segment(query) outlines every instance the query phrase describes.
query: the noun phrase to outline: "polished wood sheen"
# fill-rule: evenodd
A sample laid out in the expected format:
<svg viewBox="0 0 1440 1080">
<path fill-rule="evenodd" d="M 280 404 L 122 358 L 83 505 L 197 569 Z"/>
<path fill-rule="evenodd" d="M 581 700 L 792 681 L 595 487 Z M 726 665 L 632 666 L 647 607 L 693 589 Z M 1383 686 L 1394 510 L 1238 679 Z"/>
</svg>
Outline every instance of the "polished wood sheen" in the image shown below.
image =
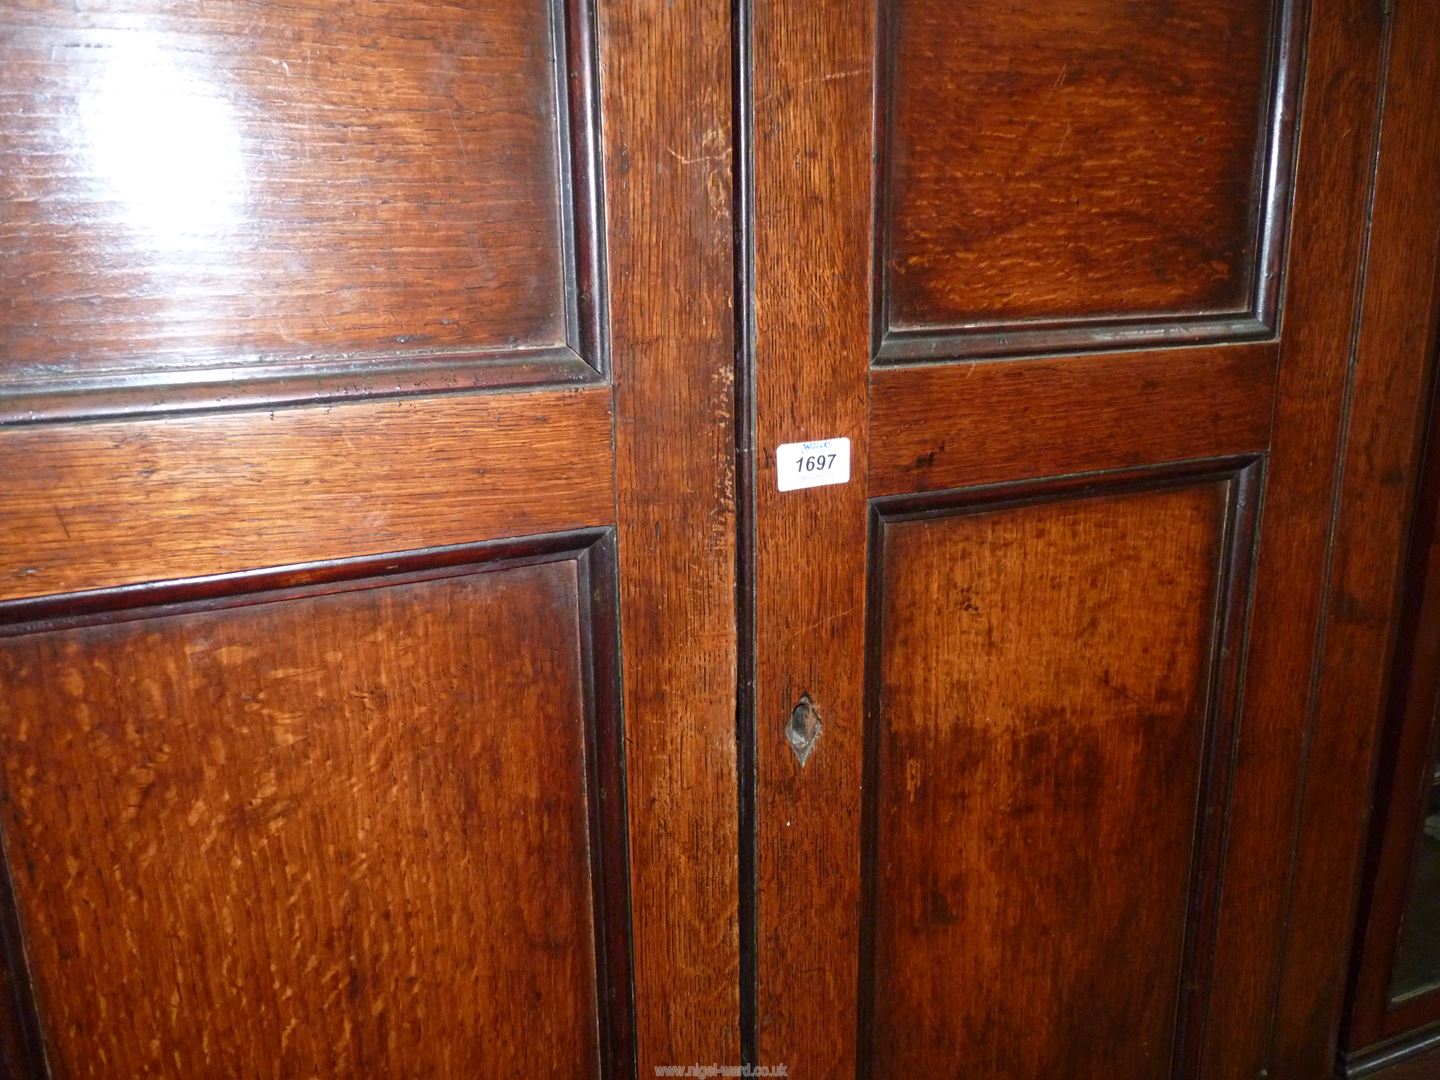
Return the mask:
<svg viewBox="0 0 1440 1080">
<path fill-rule="evenodd" d="M 735 480 L 732 221 L 730 0 L 608 0 L 598 5 L 607 139 L 608 239 L 615 388 L 615 472 L 631 830 L 638 1077 L 653 1078 L 656 1067 L 735 1062 L 739 1056 L 739 875 L 736 753 Z"/>
<path fill-rule="evenodd" d="M 1304 1080 L 1332 1069 L 1341 982 L 1332 944 L 1348 920 L 1370 748 L 1364 733 L 1385 645 L 1424 352 L 1434 331 L 1430 5 L 1413 0 L 485 0 L 0 1 L 0 863 L 0 1074 L 651 1077 L 659 1067 L 781 1065 L 789 1076 Z M 848 482 L 779 492 L 776 445 L 838 436 L 852 440 Z M 785 735 L 799 705 L 816 738 L 802 762 Z"/>
<path fill-rule="evenodd" d="M 625 945 L 624 833 L 602 829 L 601 804 L 621 805 L 613 648 L 606 646 L 614 604 L 607 543 L 523 560 L 454 565 L 455 555 L 395 557 L 395 574 L 287 588 L 287 574 L 270 574 L 217 601 L 66 616 L 0 629 L 0 687 L 7 703 L 0 743 L 6 851 L 49 1064 L 55 1076 L 226 1075 L 623 1075 L 630 988 L 606 985 L 606 937 Z M 614 897 L 595 886 L 608 872 L 622 884 Z"/>
<path fill-rule="evenodd" d="M 1354 364 L 1347 387 L 1351 403 L 1335 525 L 1333 560 L 1307 782 L 1302 807 L 1286 968 L 1277 1011 L 1277 1075 L 1316 1073 L 1334 1058 L 1343 1007 L 1350 1016 L 1339 1047 L 1351 1053 L 1440 1020 L 1440 994 L 1425 995 L 1400 1008 L 1388 1008 L 1399 926 L 1435 750 L 1429 740 L 1440 664 L 1440 414 L 1434 410 L 1436 314 L 1440 309 L 1440 114 L 1440 41 L 1434 9 L 1409 5 L 1396 8 L 1391 23 L 1367 265 Z M 1372 869 L 1361 882 L 1352 868 L 1360 863 L 1367 823 L 1377 831 Z M 1440 1052 L 1434 1045 L 1407 1075 L 1440 1076 Z M 1385 715 L 1399 721 L 1398 744 L 1381 741 Z M 1348 1005 L 1344 995 L 1346 968 L 1353 974 Z M 1403 596 L 1405 619 L 1397 619 L 1397 595 Z"/>
<path fill-rule="evenodd" d="M 1114 353 L 997 363 L 954 364 L 875 370 L 870 381 L 872 448 L 870 482 L 875 495 L 893 495 L 997 482 L 1030 476 L 1063 475 L 1195 457 L 1226 457 L 1264 450 L 1268 441 L 1276 352 L 1272 343 L 1251 343 L 1190 350 L 1180 359 L 1171 352 Z"/>
<path fill-rule="evenodd" d="M 0 517 L 5 523 L 5 561 L 0 574 L 0 599 L 246 570 L 277 565 L 608 524 L 613 520 L 613 476 L 609 467 L 610 395 L 603 387 L 584 390 L 358 403 L 343 409 L 297 409 L 215 416 L 0 429 Z"/>
<path fill-rule="evenodd" d="M 868 441 L 867 417 L 871 58 L 877 5 L 866 0 L 755 0 L 753 5 L 755 482 L 754 505 L 756 667 L 753 706 L 755 757 L 755 1055 L 759 1064 L 785 1064 L 793 1077 L 849 1076 L 855 1065 L 854 969 L 859 941 L 858 834 L 862 747 Z M 851 483 L 780 493 L 777 488 L 775 447 L 781 443 L 832 437 L 851 439 Z M 802 769 L 783 732 L 802 695 L 809 695 L 824 731 Z"/>
<path fill-rule="evenodd" d="M 1368 0 L 1313 0 L 1310 13 L 1302 128 L 1297 159 L 1282 338 L 1248 649 L 1236 781 L 1227 824 L 1227 857 L 1219 912 L 1214 966 L 1217 991 L 1210 1000 L 1200 1072 L 1213 1078 L 1306 1075 L 1312 1070 L 1283 1071 L 1272 1059 L 1276 1000 L 1292 963 L 1287 936 L 1290 902 L 1304 897 L 1276 877 L 1291 879 L 1305 762 L 1314 734 L 1315 658 L 1325 634 L 1323 619 L 1332 554 L 1333 513 L 1344 433 L 1374 155 L 1386 18 L 1384 6 Z M 1285 1010 L 1306 1024 L 1324 1008 L 1317 1001 L 1340 990 L 1340 979 L 1327 975 L 1291 984 Z M 1323 779 L 1313 795 L 1324 803 L 1329 781 Z M 1348 776 L 1359 763 L 1342 761 Z M 1320 833 L 1310 843 L 1328 842 Z"/>
<path fill-rule="evenodd" d="M 869 817 L 873 848 L 866 868 L 868 961 L 861 971 L 861 996 L 868 1004 L 865 1076 L 944 1075 L 1003 1078 L 1166 1076 L 1174 1049 L 1205 777 L 1231 484 L 1210 479 L 1177 487 L 1129 491 L 880 520 L 872 600 L 876 651 L 869 722 Z"/>
<path fill-rule="evenodd" d="M 1360 530 L 1342 517 L 1342 541 L 1375 545 L 1384 572 L 1403 573 L 1399 621 L 1365 618 L 1358 596 L 1345 601 L 1356 613 L 1335 629 L 1341 637 L 1361 632 L 1396 634 L 1392 663 L 1376 665 L 1360 676 L 1352 672 L 1344 686 L 1364 704 L 1385 706 L 1385 723 L 1355 731 L 1351 737 L 1365 740 L 1365 750 L 1377 755 L 1370 819 L 1370 840 L 1347 1004 L 1347 1022 L 1340 1047 L 1357 1060 L 1385 1056 L 1387 1044 L 1412 1042 L 1416 1032 L 1440 1022 L 1440 994 L 1429 977 L 1436 959 L 1427 945 L 1431 934 L 1424 862 L 1430 841 L 1425 832 L 1434 790 L 1440 695 L 1440 438 L 1440 413 L 1431 406 L 1420 483 L 1387 485 L 1379 491 L 1414 505 L 1394 515 L 1393 526 Z M 1298 962 L 1331 967 L 1340 961 L 1340 951 L 1332 946 Z M 1311 860 L 1338 862 L 1350 853 L 1329 844 Z M 1310 1039 L 1298 1038 L 1288 1052 L 1297 1056 L 1309 1053 Z M 1400 544 L 1391 529 L 1410 521 L 1408 544 Z M 1330 892 L 1352 885 L 1326 877 L 1318 887 Z M 1305 911 L 1315 920 L 1320 906 L 1307 901 Z M 1394 434 L 1397 442 L 1414 433 L 1406 426 Z M 1418 973 L 1400 981 L 1396 975 L 1407 969 Z M 1361 406 L 1380 397 L 1371 391 Z M 1411 405 L 1430 404 L 1426 394 Z M 1356 812 L 1345 805 L 1332 813 Z"/>
<path fill-rule="evenodd" d="M 1274 121 L 1278 96 L 1286 91 L 1281 2 L 1194 0 L 1149 4 L 1071 0 L 999 4 L 950 0 L 896 0 L 886 6 L 880 61 L 884 73 L 882 170 L 877 193 L 881 244 L 881 356 L 892 358 L 1009 353 L 1053 346 L 1097 347 L 1178 337 L 1231 337 L 1263 333 L 1274 292 L 1274 231 L 1282 226 L 1284 198 L 1271 199 L 1277 171 L 1286 169 L 1285 124 Z"/>
<path fill-rule="evenodd" d="M 228 0 L 185 11 L 148 5 L 27 3 L 0 5 L 0 333 L 0 390 L 53 412 L 57 389 L 144 389 L 127 407 L 154 406 L 169 385 L 271 381 L 258 397 L 292 398 L 306 393 L 275 379 L 310 378 L 310 396 L 537 380 L 533 357 L 598 364 L 588 95 L 584 4 L 552 0 L 475 4 L 365 2 L 340 9 L 320 1 L 243 3 Z"/>
<path fill-rule="evenodd" d="M 1366 1053 L 1344 1056 L 1336 1075 L 1347 1080 L 1432 1080 L 1440 1071 L 1440 1030 L 1430 1027 L 1409 1036 L 1387 1042 Z"/>
<path fill-rule="evenodd" d="M 1305 777 L 1309 753 L 1324 752 L 1332 775 L 1356 741 L 1346 712 L 1317 713 L 1317 653 L 1325 641 L 1334 500 L 1354 454 L 1344 448 L 1388 10 L 1374 0 L 981 3 L 752 0 L 738 8 L 755 55 L 748 107 L 754 133 L 755 625 L 755 1059 L 812 1075 L 1022 1075 L 1252 1078 L 1315 1075 L 1339 980 L 1289 935 L 1333 920 L 1345 878 L 1316 889 L 1317 863 L 1295 861 L 1298 835 L 1317 853 L 1323 823 L 1344 818 Z M 1100 701 L 1099 673 L 1132 672 L 1142 687 L 1184 685 L 1162 717 L 1191 784 L 1162 799 L 1169 776 L 1117 755 L 1100 803 L 1067 791 L 1043 825 L 1071 839 L 1068 849 L 998 811 L 965 827 L 1001 837 L 992 845 L 933 842 L 914 824 L 908 854 L 889 853 L 880 815 L 905 794 L 870 775 L 879 753 L 856 739 L 857 519 L 870 508 L 887 521 L 1044 493 L 1057 523 L 1084 501 L 1074 484 L 1107 487 L 1097 506 L 1119 517 L 1075 535 L 1037 523 L 1026 572 L 990 569 L 991 606 L 1012 615 L 994 639 L 968 641 L 957 662 L 970 663 L 1035 625 L 1051 630 L 990 675 L 998 701 L 1049 689 L 1055 703 Z M 930 592 L 919 582 L 892 611 L 917 627 L 905 647 L 873 651 L 897 568 L 872 560 L 866 605 L 871 693 L 882 665 L 902 687 L 940 678 L 925 630 L 948 642 L 966 625 L 937 561 Z M 888 866 L 965 869 L 964 891 L 1009 886 L 1010 907 L 902 954 L 895 943 L 927 909 L 909 893 L 884 914 Z M 1108 583 L 1133 531 L 1169 569 L 1141 586 L 1126 579 L 1114 626 L 1082 660 L 1055 626 L 1070 610 L 1046 589 Z M 852 438 L 857 458 L 849 484 L 792 493 L 774 491 L 774 444 L 840 435 Z M 1186 476 L 1236 477 L 1235 535 L 1146 507 L 1175 505 L 1148 483 Z M 1145 858 L 1115 861 L 1103 888 L 1084 890 L 1089 834 L 1066 818 L 1122 808 L 1116 834 Z M 1029 743 L 1027 781 L 1003 779 L 998 791 L 1030 794 L 1069 775 L 1071 743 Z M 824 727 L 803 767 L 784 742 L 785 721 L 808 693 Z M 1398 270 L 1386 293 L 1397 311 L 1430 286 Z M 943 749 L 942 694 L 912 720 Z M 1227 565 L 1227 596 L 1197 610 L 1194 591 Z M 1203 653 L 1210 667 L 1181 676 L 1165 659 Z M 986 726 L 976 739 L 1003 766 L 999 735 Z M 1376 597 L 1383 578 L 1346 571 Z M 1404 327 L 1430 325 L 1431 313 L 1410 310 Z M 1329 896 L 1318 919 L 1308 897 Z"/>
<path fill-rule="evenodd" d="M 289 707 L 318 730 L 308 743 L 344 756 L 290 762 L 287 829 L 332 820 L 347 798 L 391 809 L 373 820 L 366 850 L 396 856 L 374 899 L 398 912 L 387 927 L 357 908 L 371 956 L 406 959 L 397 971 L 362 970 L 378 997 L 321 994 L 281 919 L 246 924 L 250 954 L 288 958 L 238 988 L 288 1003 L 304 1057 L 284 1074 L 585 1075 L 594 1065 L 575 1018 L 595 1028 L 612 1076 L 672 1063 L 734 1062 L 738 1051 L 733 368 L 730 7 L 726 0 L 509 0 L 173 4 L 0 2 L 0 568 L 0 597 L 13 615 L 220 599 L 278 567 L 300 565 L 308 588 L 335 572 L 394 575 L 399 551 L 447 560 L 477 543 L 561 531 L 613 530 L 614 582 L 584 626 L 610 626 L 616 671 L 592 684 L 625 714 L 631 786 L 586 787 L 595 821 L 629 813 L 627 836 L 580 869 L 559 846 L 531 888 L 518 846 L 481 869 L 480 825 L 436 819 L 427 848 L 415 826 L 429 789 L 461 813 L 493 811 L 495 832 L 571 828 L 577 793 L 545 789 L 519 826 L 504 815 L 532 806 L 534 750 L 552 749 L 544 782 L 561 784 L 580 705 L 561 661 L 573 644 L 574 610 L 557 626 L 543 595 L 502 608 L 487 638 L 467 608 L 375 609 L 375 640 L 351 649 L 344 625 L 305 618 L 318 600 L 296 600 L 267 657 L 284 669 L 291 635 L 320 634 L 344 657 L 316 679 L 336 702 L 354 687 L 392 710 L 371 728 L 292 687 Z M 476 995 L 481 957 L 503 955 L 516 994 L 585 961 L 572 937 L 535 937 L 547 882 L 583 873 L 587 893 L 634 917 L 634 933 L 604 918 L 607 971 L 633 956 L 635 976 L 568 982 L 523 1013 Z M 158 1020 L 148 1011 L 107 1033 L 118 1076 L 186 1022 L 196 1036 L 238 1023 L 248 1041 L 235 1071 L 265 1074 L 268 1060 L 252 1049 L 283 1031 L 214 995 Z M 452 754 L 433 776 L 408 767 L 443 721 L 445 702 L 477 700 L 490 729 L 443 734 L 474 751 L 537 739 L 486 791 Z M 51 846 L 76 852 L 81 876 L 141 870 L 105 859 L 97 815 L 128 797 L 127 776 L 94 774 L 70 821 L 52 827 Z M 358 891 L 355 874 L 288 840 L 263 868 L 272 881 L 323 899 Z M 233 936 L 227 912 L 200 877 L 175 966 Z M 20 1007 L 0 1020 L 2 1060 L 35 1064 L 39 1035 L 25 1036 L 25 973 L 17 946 L 5 977 Z M 441 689 L 381 657 L 430 644 L 457 665 Z M 166 621 L 142 658 L 160 672 L 184 664 L 189 635 Z M 12 939 L 69 910 L 54 891 L 39 899 L 19 880 L 25 912 Z M 133 704 L 87 686 L 94 724 L 120 731 Z M 530 921 L 473 918 L 503 884 Z M 455 923 L 434 921 L 407 898 L 457 892 Z M 31 954 L 30 971 L 42 992 L 65 978 L 53 951 Z M 452 958 L 406 999 L 397 988 L 429 954 Z M 213 770 L 196 781 L 208 807 L 228 799 L 227 773 Z M 226 747 L 259 776 L 264 748 L 234 733 Z M 79 633 L 79 668 L 118 630 Z M 364 1055 L 324 1057 L 347 1024 Z M 257 666 L 244 693 L 278 695 Z M 571 920 L 579 893 L 557 898 L 557 918 Z M 548 702 L 535 732 L 518 712 Z M 395 754 L 394 774 L 360 766 Z M 48 742 L 36 751 L 83 770 Z"/>
</svg>

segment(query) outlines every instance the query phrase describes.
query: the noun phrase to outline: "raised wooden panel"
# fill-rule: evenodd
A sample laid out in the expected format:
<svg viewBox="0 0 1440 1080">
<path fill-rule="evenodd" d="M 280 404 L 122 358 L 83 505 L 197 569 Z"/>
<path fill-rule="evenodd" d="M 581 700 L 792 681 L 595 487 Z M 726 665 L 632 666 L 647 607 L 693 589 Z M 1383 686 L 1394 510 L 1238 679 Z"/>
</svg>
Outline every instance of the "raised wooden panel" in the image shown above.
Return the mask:
<svg viewBox="0 0 1440 1080">
<path fill-rule="evenodd" d="M 338 9 L 323 0 L 206 3 L 179 8 L 117 2 L 81 5 L 38 1 L 0 6 L 0 386 L 9 419 L 48 412 L 65 390 L 101 391 L 96 408 L 200 400 L 240 381 L 252 396 L 275 399 L 599 378 L 599 328 L 592 67 L 588 6 L 578 0 L 519 0 L 473 5 L 367 2 Z"/>
<path fill-rule="evenodd" d="M 252 575 L 209 600 L 204 585 L 175 586 L 157 607 L 133 608 L 104 595 L 0 607 L 10 624 L 0 629 L 0 762 L 5 849 L 45 1052 L 55 1076 L 633 1076 L 612 544 L 605 532 Z"/>
<path fill-rule="evenodd" d="M 1122 0 L 1036 0 L 999 4 L 972 0 L 892 0 L 884 10 L 880 50 L 882 153 L 879 182 L 877 344 L 882 362 L 1265 336 L 1273 329 L 1288 169 L 1294 69 L 1291 0 L 1175 0 L 1163 4 Z"/>
<path fill-rule="evenodd" d="M 1233 717 L 1233 666 L 1222 659 L 1247 578 L 1252 469 L 1159 479 L 1093 481 L 1040 492 L 975 493 L 942 501 L 883 504 L 876 518 L 870 608 L 872 638 L 867 725 L 861 1055 L 862 1076 L 1025 1077 L 1168 1077 L 1181 1047 L 1187 984 L 1201 981 L 1218 830 L 1206 827 L 1218 809 Z"/>
</svg>

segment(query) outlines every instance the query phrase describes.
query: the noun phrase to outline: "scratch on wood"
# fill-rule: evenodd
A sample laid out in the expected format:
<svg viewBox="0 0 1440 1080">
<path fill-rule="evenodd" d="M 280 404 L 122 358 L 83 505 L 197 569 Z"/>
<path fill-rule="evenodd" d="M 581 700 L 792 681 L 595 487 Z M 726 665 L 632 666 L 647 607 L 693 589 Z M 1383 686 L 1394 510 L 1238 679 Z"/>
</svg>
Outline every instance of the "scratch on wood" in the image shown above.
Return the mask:
<svg viewBox="0 0 1440 1080">
<path fill-rule="evenodd" d="M 868 65 L 851 69 L 802 79 L 794 83 L 766 93 L 758 97 L 757 104 L 763 104 L 782 94 L 790 94 L 803 87 L 827 83 L 868 75 L 870 71 Z"/>
<path fill-rule="evenodd" d="M 709 154 L 703 154 L 687 158 L 668 146 L 665 151 L 683 165 L 688 166 L 707 161 L 717 161 L 728 160 L 728 152 Z"/>
</svg>

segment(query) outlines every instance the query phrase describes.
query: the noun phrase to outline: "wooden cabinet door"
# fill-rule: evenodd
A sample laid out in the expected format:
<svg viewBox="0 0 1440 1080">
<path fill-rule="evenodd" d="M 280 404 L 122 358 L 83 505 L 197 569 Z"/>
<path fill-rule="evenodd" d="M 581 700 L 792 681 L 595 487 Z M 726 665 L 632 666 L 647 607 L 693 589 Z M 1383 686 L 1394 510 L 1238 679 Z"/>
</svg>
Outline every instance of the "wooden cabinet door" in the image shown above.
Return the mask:
<svg viewBox="0 0 1440 1080">
<path fill-rule="evenodd" d="M 754 758 L 745 839 L 757 886 L 745 898 L 746 1041 L 752 1058 L 802 1076 L 1021 1078 L 1265 1077 L 1278 1016 L 1310 1026 L 1331 985 L 1279 986 L 1296 830 L 1314 724 L 1311 664 L 1319 634 L 1388 20 L 1375 0 L 1176 0 L 1166 3 L 943 0 L 749 0 L 741 33 L 754 61 L 744 90 L 754 383 Z M 851 462 L 846 481 L 789 491 L 789 443 L 848 439 Z"/>
<path fill-rule="evenodd" d="M 674 1061 L 735 1059 L 738 1036 L 731 254 L 728 5 L 559 0 L 70 4 L 0 2 L 0 826 L 4 833 L 5 1067 L 16 1076 L 626 1076 Z"/>
</svg>

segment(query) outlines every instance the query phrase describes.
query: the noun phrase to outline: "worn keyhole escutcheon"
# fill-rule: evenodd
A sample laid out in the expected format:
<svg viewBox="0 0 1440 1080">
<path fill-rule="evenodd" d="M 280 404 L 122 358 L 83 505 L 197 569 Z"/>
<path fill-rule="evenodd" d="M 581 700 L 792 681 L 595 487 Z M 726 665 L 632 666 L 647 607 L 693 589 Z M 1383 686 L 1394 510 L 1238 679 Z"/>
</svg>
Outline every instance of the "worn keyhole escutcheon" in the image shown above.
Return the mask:
<svg viewBox="0 0 1440 1080">
<path fill-rule="evenodd" d="M 803 694 L 794 708 L 785 727 L 785 734 L 787 741 L 799 764 L 803 768 L 811 755 L 816 743 L 823 731 L 823 724 L 820 716 L 808 694 Z"/>
</svg>

